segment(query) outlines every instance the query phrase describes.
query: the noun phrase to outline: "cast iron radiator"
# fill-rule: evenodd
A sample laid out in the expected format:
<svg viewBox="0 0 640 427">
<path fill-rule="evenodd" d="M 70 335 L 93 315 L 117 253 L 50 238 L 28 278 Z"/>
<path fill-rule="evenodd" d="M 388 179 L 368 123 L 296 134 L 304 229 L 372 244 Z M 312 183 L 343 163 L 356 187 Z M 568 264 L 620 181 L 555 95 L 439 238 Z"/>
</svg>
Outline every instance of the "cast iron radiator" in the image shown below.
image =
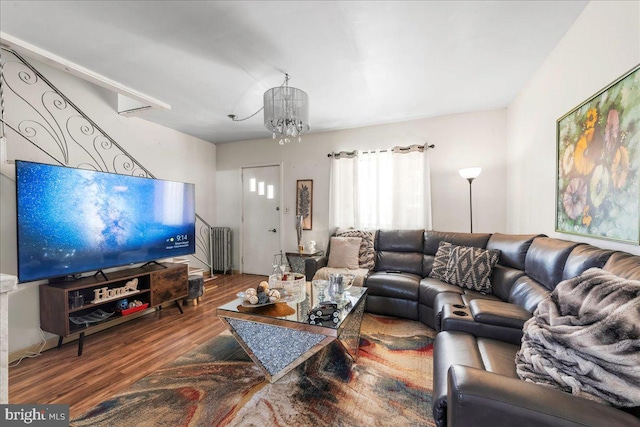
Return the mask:
<svg viewBox="0 0 640 427">
<path fill-rule="evenodd" d="M 231 250 L 231 229 L 228 227 L 211 227 L 212 239 L 212 270 L 215 272 L 219 272 L 225 274 L 232 272 L 232 266 L 231 259 L 232 255 Z"/>
</svg>

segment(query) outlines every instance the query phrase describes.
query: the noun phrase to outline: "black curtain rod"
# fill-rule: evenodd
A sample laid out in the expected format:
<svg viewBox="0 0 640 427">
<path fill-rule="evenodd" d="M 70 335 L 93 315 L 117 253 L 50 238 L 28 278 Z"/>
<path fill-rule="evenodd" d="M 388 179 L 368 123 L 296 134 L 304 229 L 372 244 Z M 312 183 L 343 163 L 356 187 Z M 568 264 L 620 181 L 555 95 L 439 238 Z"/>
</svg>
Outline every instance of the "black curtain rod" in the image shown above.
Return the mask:
<svg viewBox="0 0 640 427">
<path fill-rule="evenodd" d="M 336 153 L 333 152 L 326 155 L 330 158 L 344 154 L 348 156 L 353 156 L 355 155 L 357 150 L 354 150 L 349 152 L 343 151 Z M 427 149 L 431 149 L 435 148 L 435 144 L 430 144 L 428 145 L 426 144 L 422 147 Z M 411 147 L 397 147 L 398 150 L 403 151 L 407 151 L 411 149 L 413 147 L 409 146 Z M 379 150 L 379 152 L 385 152 L 392 151 L 397 148 L 393 147 L 395 148 L 389 149 Z M 374 151 L 363 151 L 362 154 L 366 154 L 376 152 Z"/>
</svg>

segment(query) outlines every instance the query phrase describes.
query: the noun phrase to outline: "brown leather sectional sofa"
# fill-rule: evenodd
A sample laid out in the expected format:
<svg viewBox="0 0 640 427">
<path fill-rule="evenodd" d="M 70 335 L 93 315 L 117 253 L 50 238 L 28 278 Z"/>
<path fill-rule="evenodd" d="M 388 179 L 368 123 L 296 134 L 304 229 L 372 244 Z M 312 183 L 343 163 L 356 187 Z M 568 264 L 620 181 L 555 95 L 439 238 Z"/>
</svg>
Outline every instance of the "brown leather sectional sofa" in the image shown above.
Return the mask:
<svg viewBox="0 0 640 427">
<path fill-rule="evenodd" d="M 418 320 L 438 331 L 434 345 L 433 414 L 438 426 L 640 426 L 637 410 L 625 411 L 546 387 L 520 380 L 516 373 L 515 360 L 521 341 L 524 322 L 531 317 L 538 304 L 563 280 L 577 276 L 589 268 L 598 267 L 627 279 L 640 280 L 640 257 L 623 252 L 606 250 L 587 244 L 546 237 L 542 235 L 528 235 L 451 233 L 427 230 L 378 230 L 375 237 L 376 265 L 365 281 L 368 291 L 366 311 L 374 313 Z M 439 245 L 442 240 L 457 245 L 501 250 L 501 256 L 491 275 L 493 294 L 486 294 L 463 288 L 429 277 Z M 313 277 L 314 270 L 326 264 L 326 258 L 306 259 L 306 277 Z"/>
</svg>

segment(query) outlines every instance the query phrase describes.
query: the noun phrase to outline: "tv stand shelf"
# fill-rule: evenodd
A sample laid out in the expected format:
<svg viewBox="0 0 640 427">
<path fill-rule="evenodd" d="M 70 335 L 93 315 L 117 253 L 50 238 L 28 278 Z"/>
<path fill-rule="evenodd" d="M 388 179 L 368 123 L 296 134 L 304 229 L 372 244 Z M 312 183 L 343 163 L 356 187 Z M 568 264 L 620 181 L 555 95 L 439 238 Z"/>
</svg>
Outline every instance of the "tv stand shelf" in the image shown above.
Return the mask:
<svg viewBox="0 0 640 427">
<path fill-rule="evenodd" d="M 82 354 L 85 333 L 108 324 L 114 324 L 123 318 L 115 312 L 117 302 L 123 300 L 138 300 L 152 308 L 157 308 L 166 303 L 188 297 L 188 265 L 173 263 L 156 263 L 134 268 L 130 268 L 107 273 L 106 278 L 102 275 L 84 277 L 75 281 L 40 285 L 40 321 L 41 329 L 59 336 L 58 347 L 62 345 L 63 338 L 80 333 L 78 344 L 78 357 Z M 112 290 L 123 287 L 133 279 L 137 279 L 137 289 L 128 291 L 108 299 L 100 299 L 94 303 L 97 289 L 99 294 L 105 289 Z M 76 307 L 72 306 L 73 296 L 82 295 L 83 304 Z M 74 323 L 70 318 L 86 320 L 83 316 L 89 316 L 92 320 L 83 324 Z M 109 312 L 114 314 L 104 318 Z"/>
</svg>

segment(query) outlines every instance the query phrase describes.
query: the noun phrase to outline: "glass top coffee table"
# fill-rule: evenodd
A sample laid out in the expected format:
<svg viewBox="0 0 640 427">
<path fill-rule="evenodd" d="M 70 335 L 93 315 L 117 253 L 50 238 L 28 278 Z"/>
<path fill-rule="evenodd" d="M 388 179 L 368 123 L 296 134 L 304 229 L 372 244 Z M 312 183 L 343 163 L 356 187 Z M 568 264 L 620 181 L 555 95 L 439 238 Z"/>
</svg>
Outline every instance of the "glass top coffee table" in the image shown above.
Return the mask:
<svg viewBox="0 0 640 427">
<path fill-rule="evenodd" d="M 217 314 L 253 361 L 264 373 L 267 379 L 273 383 L 332 342 L 337 340 L 355 362 L 359 344 L 360 328 L 365 305 L 366 288 L 352 287 L 345 294 L 345 301 L 338 306 L 340 312 L 335 321 L 323 322 L 326 326 L 309 323 L 309 311 L 320 302 L 317 291 L 308 281 L 306 287 L 305 299 L 300 302 L 284 302 L 258 307 L 245 307 L 241 298 L 235 300 L 217 308 Z"/>
</svg>

